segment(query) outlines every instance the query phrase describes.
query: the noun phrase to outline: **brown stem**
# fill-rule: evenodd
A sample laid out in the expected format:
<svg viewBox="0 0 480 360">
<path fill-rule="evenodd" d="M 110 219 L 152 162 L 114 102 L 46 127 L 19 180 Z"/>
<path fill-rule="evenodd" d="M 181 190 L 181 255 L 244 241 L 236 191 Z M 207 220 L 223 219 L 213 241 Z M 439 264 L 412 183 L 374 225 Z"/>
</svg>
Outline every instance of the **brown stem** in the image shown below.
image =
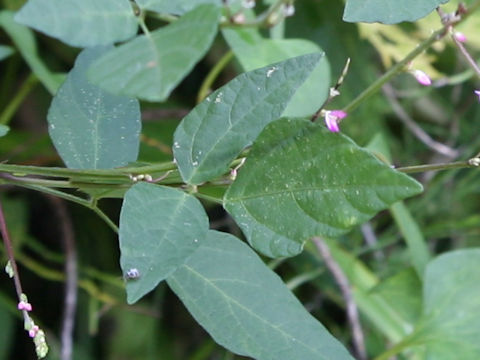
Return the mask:
<svg viewBox="0 0 480 360">
<path fill-rule="evenodd" d="M 75 322 L 75 318 L 77 299 L 78 271 L 77 270 L 77 253 L 72 221 L 68 214 L 67 208 L 64 201 L 54 196 L 47 197 L 53 206 L 60 228 L 60 237 L 63 242 L 65 253 L 65 288 L 64 309 L 61 336 L 61 360 L 71 360 L 73 353 L 73 333 Z"/>
<path fill-rule="evenodd" d="M 413 133 L 413 135 L 428 147 L 438 153 L 446 156 L 451 159 L 455 158 L 459 156 L 458 150 L 453 149 L 446 145 L 436 141 L 429 136 L 410 116 L 404 109 L 398 101 L 395 96 L 394 91 L 392 86 L 388 84 L 385 84 L 382 89 L 383 93 L 386 95 L 387 99 L 391 106 L 393 111 L 397 116 L 399 120 L 403 122 L 406 127 Z"/>
<path fill-rule="evenodd" d="M 319 237 L 313 237 L 312 240 L 314 244 L 317 248 L 324 261 L 327 268 L 331 272 L 341 291 L 346 304 L 346 310 L 347 316 L 352 332 L 353 345 L 355 349 L 358 359 L 363 360 L 367 360 L 366 349 L 364 339 L 363 331 L 361 326 L 357 307 L 355 303 L 348 279 L 338 264 L 334 260 L 326 243 Z"/>
<path fill-rule="evenodd" d="M 18 299 L 18 301 L 21 301 L 21 296 L 23 292 L 17 266 L 15 259 L 12 243 L 9 235 L 7 225 L 5 219 L 2 205 L 0 200 L 0 230 L 11 267 L 13 271 L 13 275 L 14 283 Z"/>
</svg>

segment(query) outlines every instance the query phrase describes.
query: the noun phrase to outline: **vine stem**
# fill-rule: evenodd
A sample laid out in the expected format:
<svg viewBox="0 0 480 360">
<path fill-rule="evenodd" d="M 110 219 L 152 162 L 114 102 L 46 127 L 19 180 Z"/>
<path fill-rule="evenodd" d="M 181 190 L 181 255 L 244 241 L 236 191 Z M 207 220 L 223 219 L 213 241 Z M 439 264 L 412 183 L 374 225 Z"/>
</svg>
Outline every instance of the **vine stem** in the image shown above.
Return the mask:
<svg viewBox="0 0 480 360">
<path fill-rule="evenodd" d="M 480 78 L 480 69 L 478 65 L 474 59 L 472 57 L 463 44 L 452 34 L 452 38 L 454 42 L 459 49 L 462 54 L 465 58 L 470 66 L 479 78 Z"/>
<path fill-rule="evenodd" d="M 15 259 L 13 247 L 8 231 L 7 225 L 5 220 L 3 208 L 1 201 L 0 202 L 0 232 L 2 236 L 4 244 L 11 267 L 13 271 L 13 275 L 14 283 L 18 299 L 18 301 L 21 301 L 21 296 L 23 292 L 17 266 Z"/>
<path fill-rule="evenodd" d="M 414 334 L 410 334 L 410 335 L 406 337 L 400 342 L 396 344 L 386 351 L 373 359 L 374 360 L 387 360 L 400 353 L 407 348 L 412 346 L 414 337 Z"/>
<path fill-rule="evenodd" d="M 198 93 L 197 98 L 197 103 L 200 103 L 204 98 L 208 96 L 209 93 L 214 82 L 220 73 L 231 60 L 234 56 L 233 52 L 230 50 L 224 54 L 214 67 L 211 70 L 203 82 Z"/>
<path fill-rule="evenodd" d="M 119 233 L 119 228 L 96 204 L 96 203 L 64 192 L 54 189 L 40 185 L 36 185 L 29 183 L 16 182 L 14 184 L 22 187 L 37 191 L 55 196 L 78 204 L 83 206 L 95 212 L 115 233 Z"/>
<path fill-rule="evenodd" d="M 359 318 L 358 309 L 353 297 L 351 286 L 347 277 L 339 265 L 335 261 L 332 256 L 329 247 L 321 237 L 313 237 L 312 240 L 323 260 L 327 269 L 330 271 L 342 293 L 346 307 L 346 312 L 349 323 L 352 330 L 352 338 L 354 346 L 358 359 L 363 360 L 367 359 L 366 349 L 363 332 Z"/>
<path fill-rule="evenodd" d="M 13 99 L 9 101 L 9 103 L 3 111 L 0 116 L 0 124 L 7 125 L 17 110 L 24 100 L 28 95 L 34 88 L 38 83 L 38 79 L 32 72 L 24 82 L 21 87 L 18 91 Z"/>
<path fill-rule="evenodd" d="M 407 173 L 415 173 L 431 171 L 437 171 L 454 169 L 469 168 L 475 168 L 480 166 L 480 159 L 477 157 L 466 161 L 462 161 L 447 163 L 430 164 L 413 166 L 401 167 L 394 169 L 400 172 Z"/>
</svg>

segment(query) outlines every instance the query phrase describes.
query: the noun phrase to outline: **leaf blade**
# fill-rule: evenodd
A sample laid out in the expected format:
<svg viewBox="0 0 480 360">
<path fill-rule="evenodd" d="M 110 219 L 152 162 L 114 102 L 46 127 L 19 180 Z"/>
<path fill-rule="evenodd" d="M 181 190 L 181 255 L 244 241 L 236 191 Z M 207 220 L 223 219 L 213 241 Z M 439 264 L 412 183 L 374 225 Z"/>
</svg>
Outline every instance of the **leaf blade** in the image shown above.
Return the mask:
<svg viewBox="0 0 480 360">
<path fill-rule="evenodd" d="M 304 242 L 313 236 L 336 237 L 348 232 L 352 227 L 366 221 L 379 211 L 402 198 L 418 194 L 422 189 L 420 184 L 403 174 L 398 173 L 379 161 L 367 151 L 359 147 L 346 137 L 340 134 L 331 133 L 322 126 L 312 123 L 307 120 L 286 118 L 274 122 L 265 128 L 251 151 L 245 164 L 240 170 L 237 178 L 227 191 L 224 198 L 224 207 L 234 218 L 246 234 L 250 233 L 249 227 L 261 225 L 299 244 L 299 253 Z M 291 252 L 282 252 L 282 248 L 291 246 L 282 239 L 276 239 L 276 243 L 265 243 L 261 246 L 249 239 L 250 244 L 267 256 L 292 256 Z"/>
<path fill-rule="evenodd" d="M 91 63 L 109 49 L 108 47 L 97 47 L 84 50 L 77 58 L 74 67 L 52 101 L 47 117 L 49 125 L 49 134 L 57 150 L 67 167 L 81 169 L 106 169 L 122 166 L 136 160 L 139 147 L 139 137 L 141 125 L 139 104 L 137 100 L 121 96 L 112 95 L 89 83 L 86 78 L 86 72 Z"/>
<path fill-rule="evenodd" d="M 455 358 L 469 360 L 477 360 L 480 356 L 480 345 L 477 340 L 480 333 L 480 291 L 478 285 L 480 281 L 480 274 L 477 269 L 480 261 L 480 248 L 451 251 L 439 256 L 428 264 L 425 271 L 423 293 L 424 297 L 423 310 L 423 316 L 417 325 L 412 341 L 412 345 L 421 344 L 426 344 L 426 359 L 447 360 Z"/>
<path fill-rule="evenodd" d="M 124 275 L 131 269 L 137 269 L 140 275 L 138 279 L 127 280 L 126 286 L 128 303 L 132 304 L 149 292 L 161 281 L 176 270 L 198 247 L 204 241 L 208 228 L 208 219 L 202 206 L 196 198 L 177 189 L 145 183 L 138 183 L 126 192 L 121 212 L 119 237 L 121 254 L 120 261 Z"/>
<path fill-rule="evenodd" d="M 210 95 L 184 118 L 175 132 L 173 152 L 181 174 L 184 181 L 191 184 L 199 184 L 220 175 L 226 171 L 231 161 L 247 146 L 256 138 L 266 124 L 278 118 L 288 103 L 297 88 L 305 79 L 321 58 L 322 54 L 310 54 L 297 57 L 240 75 Z"/>
<path fill-rule="evenodd" d="M 379 22 L 387 24 L 393 24 L 405 21 L 415 21 L 427 15 L 440 5 L 445 3 L 449 0 L 405 0 L 401 1 L 393 0 L 347 0 L 344 13 L 343 20 L 349 22 Z"/>
<path fill-rule="evenodd" d="M 28 28 L 15 22 L 14 19 L 14 13 L 10 11 L 5 10 L 0 12 L 0 24 L 11 38 L 24 59 L 35 74 L 52 96 L 57 90 L 63 81 L 58 75 L 51 72 L 43 62 L 37 53 L 37 48 L 33 32 Z"/>
<path fill-rule="evenodd" d="M 181 299 L 198 322 L 208 331 L 215 341 L 236 353 L 260 360 L 323 359 L 352 359 L 348 353 L 326 330 L 319 322 L 312 317 L 286 287 L 278 276 L 269 269 L 249 247 L 231 235 L 214 231 L 209 231 L 206 241 L 184 265 L 168 278 L 168 284 Z"/>
<path fill-rule="evenodd" d="M 204 55 L 210 46 L 217 32 L 219 14 L 219 9 L 211 5 L 202 5 L 189 12 L 173 23 L 147 35 L 142 35 L 114 49 L 94 63 L 89 71 L 89 78 L 92 82 L 113 93 L 131 96 L 150 101 L 163 101 Z"/>
<path fill-rule="evenodd" d="M 246 72 L 258 68 L 293 57 L 317 52 L 323 53 L 322 49 L 316 44 L 308 40 L 302 39 L 268 39 L 262 38 L 257 30 L 253 29 L 227 29 L 222 30 L 222 33 Z M 316 66 L 306 80 L 298 89 L 287 106 L 282 115 L 285 116 L 310 116 L 318 110 L 327 98 L 329 94 L 330 82 L 330 66 L 326 57 L 323 57 Z"/>
<path fill-rule="evenodd" d="M 29 0 L 17 13 L 15 17 L 17 22 L 35 29 L 53 37 L 57 38 L 70 45 L 78 47 L 88 47 L 113 44 L 115 42 L 126 40 L 134 36 L 137 31 L 138 24 L 132 8 L 128 0 L 84 0 L 80 1 L 72 0 Z"/>
<path fill-rule="evenodd" d="M 136 0 L 137 4 L 143 9 L 154 11 L 161 13 L 182 14 L 191 10 L 195 7 L 202 4 L 213 4 L 220 8 L 223 6 L 222 0 L 178 0 L 174 1 L 164 0 Z M 241 9 L 240 4 L 240 0 L 233 0 L 228 3 L 231 12 L 237 11 Z"/>
</svg>

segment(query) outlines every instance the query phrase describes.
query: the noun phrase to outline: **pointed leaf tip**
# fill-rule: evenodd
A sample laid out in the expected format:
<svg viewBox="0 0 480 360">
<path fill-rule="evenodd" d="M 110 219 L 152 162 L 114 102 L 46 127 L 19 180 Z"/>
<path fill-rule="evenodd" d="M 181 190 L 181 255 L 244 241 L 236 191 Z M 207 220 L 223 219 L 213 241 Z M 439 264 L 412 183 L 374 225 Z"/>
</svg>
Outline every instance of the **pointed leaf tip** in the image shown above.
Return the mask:
<svg viewBox="0 0 480 360">
<path fill-rule="evenodd" d="M 298 87 L 302 84 L 324 55 L 320 53 L 313 53 L 293 58 L 242 74 L 210 95 L 196 107 L 182 121 L 175 132 L 173 151 L 183 180 L 190 184 L 199 184 L 221 175 L 226 172 L 231 161 L 247 146 L 251 144 L 266 125 L 280 116 Z"/>
</svg>

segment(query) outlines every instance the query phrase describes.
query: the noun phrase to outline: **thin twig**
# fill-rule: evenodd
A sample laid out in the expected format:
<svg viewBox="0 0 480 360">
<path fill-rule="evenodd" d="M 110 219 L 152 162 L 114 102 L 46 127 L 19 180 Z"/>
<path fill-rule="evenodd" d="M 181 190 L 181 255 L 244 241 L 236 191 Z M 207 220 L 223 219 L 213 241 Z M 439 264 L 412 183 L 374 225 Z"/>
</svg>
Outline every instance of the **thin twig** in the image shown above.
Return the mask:
<svg viewBox="0 0 480 360">
<path fill-rule="evenodd" d="M 382 88 L 382 92 L 384 93 L 394 112 L 399 119 L 412 133 L 413 135 L 428 147 L 434 151 L 447 157 L 451 159 L 458 157 L 459 153 L 458 150 L 453 149 L 446 145 L 436 141 L 429 136 L 410 116 L 404 109 L 396 98 L 393 87 L 389 84 L 385 84 Z"/>
<path fill-rule="evenodd" d="M 466 49 L 462 42 L 458 40 L 456 36 L 452 33 L 452 38 L 454 42 L 471 67 L 480 79 L 480 69 L 477 63 Z"/>
<path fill-rule="evenodd" d="M 188 109 L 175 108 L 173 109 L 146 109 L 142 111 L 142 120 L 147 121 L 158 121 L 168 119 L 180 119 L 184 117 L 189 113 Z"/>
<path fill-rule="evenodd" d="M 5 220 L 4 213 L 2 205 L 0 200 L 0 230 L 3 240 L 4 244 L 11 267 L 13 271 L 13 275 L 14 283 L 19 303 L 21 300 L 21 295 L 23 294 L 23 290 L 21 284 L 20 278 L 19 277 L 17 265 L 15 259 L 13 247 L 8 231 L 7 225 Z"/>
<path fill-rule="evenodd" d="M 354 301 L 349 282 L 339 265 L 334 260 L 326 243 L 320 237 L 313 237 L 312 240 L 323 259 L 327 268 L 331 272 L 341 291 L 346 304 L 346 313 L 352 332 L 353 345 L 358 359 L 363 360 L 367 360 L 366 349 L 364 339 L 363 331 L 361 326 L 357 307 Z"/>
<path fill-rule="evenodd" d="M 77 299 L 78 271 L 77 270 L 77 253 L 72 221 L 68 214 L 67 208 L 64 201 L 51 195 L 47 197 L 53 206 L 57 218 L 60 226 L 60 236 L 63 242 L 65 253 L 65 292 L 63 320 L 61 334 L 61 360 L 71 360 L 73 355 L 73 333 L 75 322 L 75 318 Z"/>
<path fill-rule="evenodd" d="M 361 231 L 366 243 L 369 247 L 373 249 L 377 248 L 378 244 L 378 241 L 372 226 L 370 222 L 367 222 L 361 226 Z M 377 261 L 381 261 L 385 259 L 385 256 L 383 252 L 379 249 L 380 250 L 376 250 L 372 253 Z"/>
</svg>

